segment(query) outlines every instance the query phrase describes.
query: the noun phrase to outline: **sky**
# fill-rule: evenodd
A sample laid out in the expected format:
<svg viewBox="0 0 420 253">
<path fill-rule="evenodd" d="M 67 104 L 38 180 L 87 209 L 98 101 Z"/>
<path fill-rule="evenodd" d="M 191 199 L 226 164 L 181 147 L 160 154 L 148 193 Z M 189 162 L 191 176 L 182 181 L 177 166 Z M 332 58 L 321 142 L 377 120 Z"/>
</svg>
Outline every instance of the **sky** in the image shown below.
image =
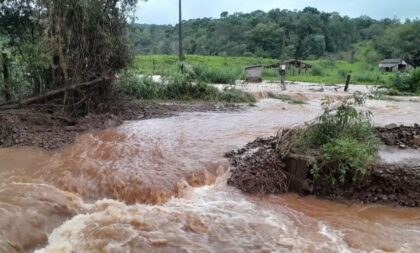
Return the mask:
<svg viewBox="0 0 420 253">
<path fill-rule="evenodd" d="M 223 11 L 228 11 L 229 13 L 240 12 L 246 13 L 256 10 L 262 10 L 266 11 L 276 8 L 294 10 L 300 10 L 308 6 L 315 7 L 322 11 L 331 12 L 335 12 L 352 17 L 358 17 L 362 15 L 366 15 L 376 19 L 389 18 L 397 17 L 403 20 L 407 18 L 413 19 L 420 18 L 420 0 L 182 0 L 183 4 L 183 20 L 207 17 L 218 18 Z M 176 24 L 178 19 L 178 0 L 148 0 L 147 2 L 139 1 L 136 14 L 138 18 L 136 23 L 157 24 Z"/>
</svg>

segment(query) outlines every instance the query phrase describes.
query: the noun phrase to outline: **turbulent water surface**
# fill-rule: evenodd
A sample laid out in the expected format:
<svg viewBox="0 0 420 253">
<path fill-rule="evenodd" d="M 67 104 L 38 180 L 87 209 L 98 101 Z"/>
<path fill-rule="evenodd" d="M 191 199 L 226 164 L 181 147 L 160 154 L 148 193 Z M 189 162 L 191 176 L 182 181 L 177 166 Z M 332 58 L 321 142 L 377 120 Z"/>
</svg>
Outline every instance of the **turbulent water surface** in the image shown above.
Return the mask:
<svg viewBox="0 0 420 253">
<path fill-rule="evenodd" d="M 241 112 L 211 113 L 186 113 L 175 117 L 135 122 L 128 122 L 119 128 L 85 134 L 79 137 L 76 143 L 56 152 L 48 152 L 30 148 L 0 149 L 0 252 L 107 252 L 111 253 L 128 252 L 414 252 L 420 252 L 420 210 L 379 206 L 349 205 L 290 195 L 278 196 L 247 196 L 226 185 L 228 162 L 223 157 L 224 152 L 240 147 L 255 138 L 275 134 L 279 127 L 289 127 L 314 118 L 319 112 L 318 102 L 310 102 L 305 105 L 290 105 L 274 100 L 263 100 L 258 106 Z M 374 119 L 379 125 L 391 122 L 412 123 L 416 120 L 413 114 L 420 111 L 415 103 L 389 103 L 375 101 L 369 104 L 369 109 L 382 113 Z"/>
</svg>

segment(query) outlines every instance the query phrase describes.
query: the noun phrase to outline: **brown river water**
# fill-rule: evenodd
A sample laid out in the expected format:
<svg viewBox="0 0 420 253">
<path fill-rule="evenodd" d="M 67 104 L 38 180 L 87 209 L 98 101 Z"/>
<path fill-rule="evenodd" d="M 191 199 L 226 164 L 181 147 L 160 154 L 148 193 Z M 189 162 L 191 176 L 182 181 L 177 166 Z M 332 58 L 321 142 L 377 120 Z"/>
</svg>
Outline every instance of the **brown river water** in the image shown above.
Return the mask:
<svg viewBox="0 0 420 253">
<path fill-rule="evenodd" d="M 206 113 L 184 113 L 175 117 L 126 123 L 118 128 L 84 134 L 79 137 L 75 143 L 55 152 L 48 152 L 33 148 L 0 149 L 0 252 L 32 252 L 43 253 L 64 252 L 120 253 L 127 252 L 331 252 L 420 252 L 420 210 L 389 207 L 385 206 L 336 203 L 309 197 L 304 198 L 291 194 L 280 196 L 248 196 L 226 185 L 229 165 L 223 154 L 233 149 L 239 148 L 256 138 L 275 134 L 279 127 L 289 127 L 313 119 L 320 111 L 318 100 L 304 105 L 290 105 L 274 100 L 262 100 L 257 106 L 240 112 Z M 420 109 L 417 103 L 397 103 L 374 101 L 368 106 L 374 113 L 378 112 L 375 122 L 382 124 L 393 122 L 411 124 L 418 120 Z"/>
</svg>

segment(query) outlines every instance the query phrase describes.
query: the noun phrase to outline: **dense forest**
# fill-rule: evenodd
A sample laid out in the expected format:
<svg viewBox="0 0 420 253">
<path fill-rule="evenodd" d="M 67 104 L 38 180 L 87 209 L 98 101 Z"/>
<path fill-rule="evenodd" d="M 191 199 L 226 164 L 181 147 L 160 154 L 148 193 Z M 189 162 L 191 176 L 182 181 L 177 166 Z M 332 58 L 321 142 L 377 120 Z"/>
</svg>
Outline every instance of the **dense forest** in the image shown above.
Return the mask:
<svg viewBox="0 0 420 253">
<path fill-rule="evenodd" d="M 322 12 L 310 6 L 300 11 L 294 11 L 275 9 L 267 12 L 261 11 L 255 11 L 249 14 L 239 13 L 230 14 L 226 12 L 222 12 L 219 19 L 204 18 L 191 20 L 183 22 L 184 36 L 183 44 L 187 54 L 207 55 L 254 56 L 281 59 L 295 58 L 306 59 L 313 59 L 343 51 L 352 51 L 353 44 L 364 41 L 372 41 L 377 52 L 382 58 L 403 58 L 416 66 L 420 65 L 420 20 L 407 20 L 403 22 L 397 19 L 390 19 L 376 20 L 366 16 L 351 18 L 334 13 Z M 178 25 L 142 25 L 136 24 L 130 36 L 137 53 L 144 54 L 176 54 L 178 49 Z"/>
</svg>

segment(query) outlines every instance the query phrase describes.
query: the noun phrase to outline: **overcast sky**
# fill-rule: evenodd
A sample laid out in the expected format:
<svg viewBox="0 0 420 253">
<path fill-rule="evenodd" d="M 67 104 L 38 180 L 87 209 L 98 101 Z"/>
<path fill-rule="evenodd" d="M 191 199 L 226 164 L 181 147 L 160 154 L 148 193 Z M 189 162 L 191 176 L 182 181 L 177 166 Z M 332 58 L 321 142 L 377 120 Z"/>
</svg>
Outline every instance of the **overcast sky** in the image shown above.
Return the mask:
<svg viewBox="0 0 420 253">
<path fill-rule="evenodd" d="M 404 20 L 408 18 L 412 19 L 420 17 L 420 0 L 183 0 L 183 19 L 186 20 L 195 18 L 210 17 L 219 17 L 221 12 L 226 11 L 230 13 L 239 12 L 248 12 L 256 10 L 262 10 L 267 11 L 274 8 L 287 9 L 292 10 L 296 9 L 300 10 L 307 6 L 311 6 L 327 12 L 331 12 L 336 11 L 343 15 L 347 15 L 351 17 L 358 17 L 362 15 L 367 15 L 373 18 L 379 19 L 396 17 Z M 137 23 L 160 24 L 173 24 L 177 23 L 178 15 L 178 0 L 148 0 L 148 2 L 140 1 L 137 10 Z"/>
</svg>

